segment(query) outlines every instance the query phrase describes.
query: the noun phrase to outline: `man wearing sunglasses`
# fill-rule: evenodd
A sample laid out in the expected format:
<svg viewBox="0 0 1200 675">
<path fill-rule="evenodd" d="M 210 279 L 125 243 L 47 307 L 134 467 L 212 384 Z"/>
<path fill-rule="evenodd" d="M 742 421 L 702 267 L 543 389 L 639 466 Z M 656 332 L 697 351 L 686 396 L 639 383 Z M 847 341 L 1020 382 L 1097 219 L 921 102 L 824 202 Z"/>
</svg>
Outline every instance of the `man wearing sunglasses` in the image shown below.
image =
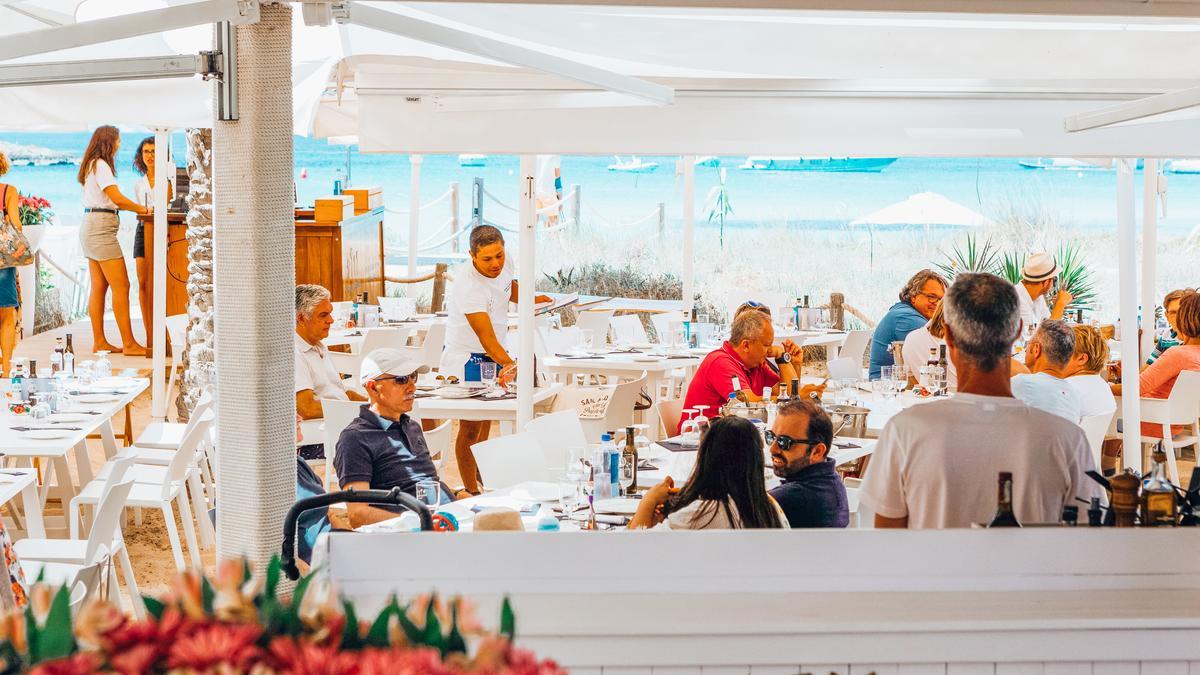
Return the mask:
<svg viewBox="0 0 1200 675">
<path fill-rule="evenodd" d="M 882 367 L 894 365 L 894 357 L 891 351 L 891 343 L 904 341 L 909 334 L 925 325 L 933 316 L 945 293 L 946 284 L 943 278 L 932 270 L 924 269 L 912 276 L 899 294 L 899 301 L 892 306 L 876 327 L 872 339 L 869 366 L 869 379 L 880 379 Z"/>
<path fill-rule="evenodd" d="M 419 423 L 408 416 L 414 405 L 417 374 L 430 368 L 398 349 L 376 349 L 364 358 L 360 373 L 360 383 L 367 392 L 370 403 L 361 407 L 359 415 L 344 429 L 339 438 L 333 463 L 342 489 L 367 489 L 388 490 L 397 486 L 413 496 L 420 481 L 439 479 Z M 363 504 L 347 504 L 347 514 L 353 528 L 392 518 L 400 512 L 400 508 Z M 443 482 L 441 490 L 444 502 L 449 500 L 450 492 Z"/>
<path fill-rule="evenodd" d="M 780 406 L 773 428 L 765 433 L 774 472 L 783 482 L 769 492 L 783 510 L 792 528 L 844 528 L 848 526 L 849 516 L 847 494 L 843 481 L 836 472 L 834 460 L 827 456 L 832 445 L 833 431 L 831 419 L 821 406 L 808 399 L 791 399 Z"/>
</svg>

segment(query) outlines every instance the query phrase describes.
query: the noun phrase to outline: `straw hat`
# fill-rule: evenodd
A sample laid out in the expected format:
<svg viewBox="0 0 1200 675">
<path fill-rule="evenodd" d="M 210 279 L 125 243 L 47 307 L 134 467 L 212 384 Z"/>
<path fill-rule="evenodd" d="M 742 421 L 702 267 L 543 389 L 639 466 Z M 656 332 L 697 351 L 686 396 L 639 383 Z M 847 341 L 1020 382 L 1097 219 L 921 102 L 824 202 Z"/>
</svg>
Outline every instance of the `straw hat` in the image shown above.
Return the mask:
<svg viewBox="0 0 1200 675">
<path fill-rule="evenodd" d="M 508 508 L 490 508 L 476 515 L 474 519 L 474 531 L 524 531 L 524 526 L 520 515 L 516 510 Z"/>
<path fill-rule="evenodd" d="M 1058 268 L 1054 259 L 1049 253 L 1039 252 L 1028 256 L 1024 264 L 1022 271 L 1023 280 L 1034 283 L 1046 281 L 1056 276 L 1058 272 Z"/>
</svg>

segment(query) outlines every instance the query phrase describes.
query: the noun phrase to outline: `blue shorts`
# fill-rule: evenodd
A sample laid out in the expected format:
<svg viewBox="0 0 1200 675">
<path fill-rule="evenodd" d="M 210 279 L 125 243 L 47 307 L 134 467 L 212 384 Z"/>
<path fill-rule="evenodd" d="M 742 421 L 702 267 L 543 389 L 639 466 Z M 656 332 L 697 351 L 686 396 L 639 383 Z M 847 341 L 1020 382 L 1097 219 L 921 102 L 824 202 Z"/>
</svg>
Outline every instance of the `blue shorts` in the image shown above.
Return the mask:
<svg viewBox="0 0 1200 675">
<path fill-rule="evenodd" d="M 15 307 L 19 306 L 16 275 L 18 270 L 14 267 L 0 269 L 0 308 Z"/>
<path fill-rule="evenodd" d="M 481 365 L 485 363 L 491 363 L 495 364 L 496 362 L 485 354 L 481 353 L 472 353 L 464 365 L 464 382 L 482 382 Z"/>
</svg>

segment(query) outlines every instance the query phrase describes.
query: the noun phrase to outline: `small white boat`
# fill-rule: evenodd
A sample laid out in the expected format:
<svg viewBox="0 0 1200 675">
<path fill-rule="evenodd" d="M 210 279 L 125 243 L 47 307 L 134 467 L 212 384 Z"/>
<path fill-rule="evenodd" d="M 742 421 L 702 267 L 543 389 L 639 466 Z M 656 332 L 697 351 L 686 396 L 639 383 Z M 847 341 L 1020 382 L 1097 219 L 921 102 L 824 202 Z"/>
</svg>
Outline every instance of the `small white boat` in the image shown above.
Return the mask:
<svg viewBox="0 0 1200 675">
<path fill-rule="evenodd" d="M 739 168 L 743 170 L 774 171 L 811 171 L 834 172 L 881 172 L 898 159 L 884 157 L 876 158 L 836 157 L 796 156 L 750 156 Z"/>
<path fill-rule="evenodd" d="M 650 173 L 655 171 L 659 165 L 655 162 L 643 162 L 639 157 L 631 157 L 629 161 L 624 160 L 619 156 L 615 156 L 616 163 L 608 165 L 607 170 L 629 173 Z"/>
<path fill-rule="evenodd" d="M 695 167 L 710 167 L 715 168 L 720 166 L 720 160 L 718 156 L 702 156 L 695 159 L 694 164 Z"/>
<path fill-rule="evenodd" d="M 1200 159 L 1178 159 L 1169 161 L 1166 167 L 1166 172 L 1181 174 L 1200 174 Z"/>
<path fill-rule="evenodd" d="M 1112 170 L 1111 167 L 1106 167 L 1082 160 L 1071 158 L 1061 158 L 1041 157 L 1034 160 L 1021 160 L 1017 163 L 1022 167 L 1028 169 L 1086 171 L 1105 171 Z"/>
<path fill-rule="evenodd" d="M 458 161 L 461 167 L 483 167 L 487 165 L 488 155 L 484 154 L 458 154 Z"/>
</svg>

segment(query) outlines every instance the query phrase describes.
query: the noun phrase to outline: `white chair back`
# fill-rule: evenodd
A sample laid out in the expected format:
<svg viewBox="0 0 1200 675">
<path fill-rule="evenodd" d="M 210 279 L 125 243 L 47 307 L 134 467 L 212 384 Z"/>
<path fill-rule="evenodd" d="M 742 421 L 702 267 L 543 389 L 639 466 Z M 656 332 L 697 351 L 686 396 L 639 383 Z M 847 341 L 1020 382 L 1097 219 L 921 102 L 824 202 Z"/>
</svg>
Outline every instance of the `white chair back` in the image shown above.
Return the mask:
<svg viewBox="0 0 1200 675">
<path fill-rule="evenodd" d="M 592 346 L 598 348 L 606 345 L 611 320 L 613 315 L 613 311 L 582 311 L 577 313 L 577 317 L 575 326 L 582 331 L 592 331 L 593 339 Z"/>
<path fill-rule="evenodd" d="M 1116 412 L 1112 413 L 1084 416 L 1079 423 L 1087 437 L 1092 454 L 1096 470 L 1101 471 L 1103 442 L 1110 423 Z"/>
<path fill-rule="evenodd" d="M 444 347 L 447 327 L 445 323 L 439 322 L 431 325 L 425 333 L 422 344 L 416 348 L 408 348 L 418 350 L 418 358 L 422 364 L 432 369 L 438 368 Z"/>
<path fill-rule="evenodd" d="M 362 402 L 337 399 L 321 399 L 324 418 L 324 444 L 326 461 L 325 478 L 325 487 L 327 491 L 331 490 L 331 486 L 340 487 L 340 483 L 335 483 L 335 468 L 336 445 L 342 432 L 360 413 Z"/>
<path fill-rule="evenodd" d="M 415 312 L 416 308 L 415 299 L 410 298 L 378 296 L 378 302 L 385 319 L 391 320 L 402 321 L 411 317 Z"/>
<path fill-rule="evenodd" d="M 860 359 L 856 361 L 853 357 L 840 357 L 830 360 L 827 365 L 830 377 L 834 379 L 862 379 L 864 375 Z"/>
<path fill-rule="evenodd" d="M 663 427 L 664 437 L 672 437 L 678 434 L 677 432 L 682 414 L 683 399 L 671 399 L 657 403 L 657 409 L 658 415 Z"/>
<path fill-rule="evenodd" d="M 1200 417 L 1200 371 L 1183 371 L 1178 376 L 1167 398 L 1170 418 L 1169 423 L 1179 425 L 1195 425 Z"/>
<path fill-rule="evenodd" d="M 567 354 L 573 349 L 580 339 L 580 328 L 575 326 L 556 329 L 545 329 L 540 332 L 545 343 L 548 357 L 557 354 Z"/>
<path fill-rule="evenodd" d="M 728 321 L 732 322 L 734 312 L 739 306 L 748 301 L 755 301 L 764 305 L 771 310 L 774 318 L 779 324 L 787 323 L 788 316 L 778 316 L 781 308 L 791 306 L 794 299 L 789 297 L 785 293 L 772 292 L 737 290 L 732 290 L 726 297 L 726 305 L 725 310 Z"/>
<path fill-rule="evenodd" d="M 167 316 L 164 323 L 165 329 L 172 346 L 173 361 L 177 361 L 177 356 L 184 347 L 185 339 L 185 334 L 188 322 L 188 316 L 187 313 Z"/>
<path fill-rule="evenodd" d="M 545 464 L 545 457 L 535 435 L 529 431 L 514 434 L 484 441 L 471 446 L 479 471 L 486 486 L 491 489 L 501 489 L 510 487 L 524 481 L 549 481 L 549 472 Z"/>
<path fill-rule="evenodd" d="M 584 430 L 576 411 L 572 410 L 563 410 L 534 418 L 525 426 L 525 430 L 534 434 L 540 445 L 545 457 L 545 466 L 551 469 L 566 467 L 569 448 L 586 448 L 588 444 Z"/>
<path fill-rule="evenodd" d="M 364 356 L 376 349 L 385 348 L 396 348 L 404 346 L 404 341 L 410 329 L 398 327 L 377 327 L 365 329 L 363 340 L 357 352 Z M 357 372 L 348 374 L 358 376 Z"/>
<path fill-rule="evenodd" d="M 628 314 L 630 315 L 615 316 L 610 321 L 615 341 L 630 344 L 643 344 L 649 341 L 640 316 L 636 314 Z"/>
<path fill-rule="evenodd" d="M 867 330 L 851 330 L 848 334 L 846 339 L 841 346 L 839 352 L 839 357 L 854 359 L 861 366 L 866 350 L 871 338 L 873 331 Z"/>
<path fill-rule="evenodd" d="M 656 333 L 656 344 L 670 344 L 671 334 L 671 323 L 683 321 L 680 312 L 660 312 L 651 315 L 651 321 Z"/>
<path fill-rule="evenodd" d="M 113 545 L 124 507 L 135 479 L 126 470 L 120 479 L 106 486 L 96 507 L 95 518 L 88 536 L 85 552 L 85 564 L 96 564 L 104 557 Z M 114 475 L 117 470 L 114 465 Z"/>
<path fill-rule="evenodd" d="M 597 419 L 579 419 L 586 438 L 594 442 L 599 442 L 600 437 L 609 430 L 616 430 L 625 428 L 633 423 L 634 411 L 640 392 L 646 381 L 646 375 L 644 371 L 638 379 L 618 384 L 612 387 L 612 392 L 604 417 Z"/>
<path fill-rule="evenodd" d="M 185 481 L 192 466 L 197 466 L 199 459 L 198 455 L 201 450 L 201 441 L 207 437 L 215 417 L 215 413 L 211 410 L 206 410 L 200 415 L 193 415 L 196 424 L 189 422 L 189 426 L 180 442 L 180 446 L 168 465 L 162 488 L 162 501 L 167 502 L 171 501 L 172 485 Z"/>
<path fill-rule="evenodd" d="M 447 420 L 433 430 L 424 432 L 425 441 L 436 469 L 440 472 L 447 462 L 452 447 L 453 437 L 451 433 L 452 420 Z M 327 468 L 327 475 L 332 472 Z"/>
</svg>

